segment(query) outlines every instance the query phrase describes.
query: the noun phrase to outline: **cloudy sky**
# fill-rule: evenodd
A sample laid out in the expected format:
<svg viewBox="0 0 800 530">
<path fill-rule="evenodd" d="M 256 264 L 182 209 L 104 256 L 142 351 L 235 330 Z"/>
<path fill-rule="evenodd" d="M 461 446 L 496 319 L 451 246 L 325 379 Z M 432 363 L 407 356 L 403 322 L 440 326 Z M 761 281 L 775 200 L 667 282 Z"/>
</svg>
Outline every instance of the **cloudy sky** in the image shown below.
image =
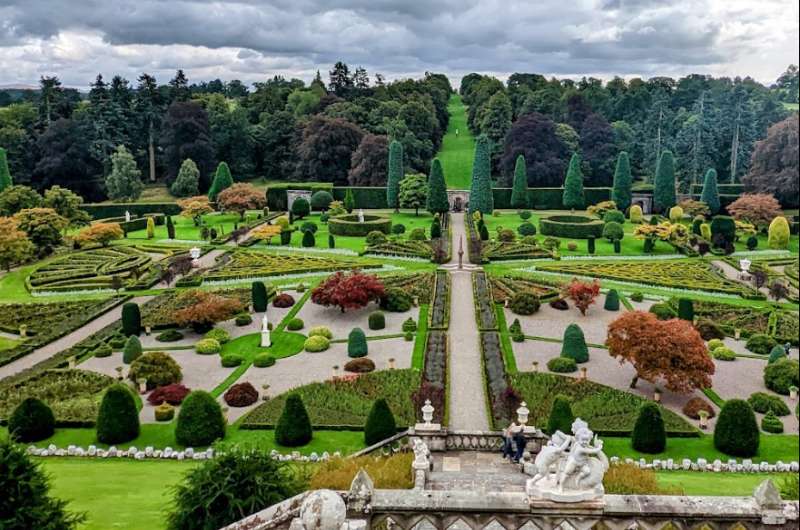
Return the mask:
<svg viewBox="0 0 800 530">
<path fill-rule="evenodd" d="M 243 0 L 223 2 L 204 0 L 0 0 L 0 85 L 35 84 L 42 75 L 58 75 L 66 86 L 85 88 L 99 71 L 108 77 L 118 73 L 132 80 L 145 70 L 165 82 L 181 67 L 193 81 L 221 78 L 254 82 L 277 74 L 310 80 L 318 68 L 325 73 L 339 59 L 393 79 L 431 71 L 447 73 L 456 84 L 462 75 L 474 71 L 494 74 L 502 78 L 515 71 L 574 77 L 591 74 L 602 78 L 703 73 L 731 76 L 750 76 L 769 84 L 791 63 L 798 63 L 798 0 L 336 0 Z"/>
</svg>

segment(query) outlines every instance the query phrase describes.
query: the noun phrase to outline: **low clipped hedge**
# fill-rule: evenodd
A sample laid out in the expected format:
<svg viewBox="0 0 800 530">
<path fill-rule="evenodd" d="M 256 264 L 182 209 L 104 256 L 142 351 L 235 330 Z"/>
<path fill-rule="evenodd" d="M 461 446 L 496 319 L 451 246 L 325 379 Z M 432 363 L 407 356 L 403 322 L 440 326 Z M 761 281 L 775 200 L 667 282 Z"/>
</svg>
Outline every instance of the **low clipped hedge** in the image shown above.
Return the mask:
<svg viewBox="0 0 800 530">
<path fill-rule="evenodd" d="M 539 226 L 541 235 L 576 239 L 601 238 L 603 234 L 604 222 L 587 216 L 571 215 L 557 215 L 540 219 Z"/>
<path fill-rule="evenodd" d="M 276 363 L 275 357 L 266 353 L 262 353 L 255 356 L 253 362 L 253 366 L 260 368 L 264 368 L 272 366 Z"/>
<path fill-rule="evenodd" d="M 364 214 L 364 222 L 359 222 L 358 215 L 354 214 L 348 214 L 340 216 L 331 217 L 328 222 L 329 233 L 336 236 L 349 236 L 364 237 L 372 231 L 379 231 L 385 234 L 391 233 L 392 224 L 391 219 L 386 217 L 372 214 Z"/>
</svg>

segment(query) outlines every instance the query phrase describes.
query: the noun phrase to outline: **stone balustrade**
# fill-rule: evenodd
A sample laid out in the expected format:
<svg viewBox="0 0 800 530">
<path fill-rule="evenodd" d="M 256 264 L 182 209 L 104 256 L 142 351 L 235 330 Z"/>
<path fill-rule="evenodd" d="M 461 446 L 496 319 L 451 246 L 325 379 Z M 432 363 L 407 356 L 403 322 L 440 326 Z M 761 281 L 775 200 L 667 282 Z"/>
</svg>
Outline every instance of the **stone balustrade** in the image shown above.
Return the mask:
<svg viewBox="0 0 800 530">
<path fill-rule="evenodd" d="M 503 443 L 501 431 L 467 431 L 442 429 L 433 431 L 417 429 L 411 429 L 408 434 L 422 439 L 433 452 L 448 451 L 493 451 L 500 452 Z M 538 453 L 543 443 L 548 439 L 540 430 L 531 429 L 529 433 L 526 431 L 528 442 L 526 450 L 533 454 Z"/>
</svg>

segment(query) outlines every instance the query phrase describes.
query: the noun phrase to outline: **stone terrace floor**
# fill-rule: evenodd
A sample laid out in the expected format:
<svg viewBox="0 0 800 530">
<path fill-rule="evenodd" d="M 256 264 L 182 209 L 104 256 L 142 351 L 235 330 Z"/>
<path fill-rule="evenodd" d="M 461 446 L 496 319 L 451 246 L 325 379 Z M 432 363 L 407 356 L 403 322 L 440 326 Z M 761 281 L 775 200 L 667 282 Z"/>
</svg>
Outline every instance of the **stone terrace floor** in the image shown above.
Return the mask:
<svg viewBox="0 0 800 530">
<path fill-rule="evenodd" d="M 502 457 L 499 452 L 462 451 L 458 452 L 432 453 L 433 470 L 429 475 L 426 489 L 435 490 L 456 490 L 506 492 L 524 492 L 526 479 L 531 478 L 521 472 L 520 468 Z"/>
</svg>

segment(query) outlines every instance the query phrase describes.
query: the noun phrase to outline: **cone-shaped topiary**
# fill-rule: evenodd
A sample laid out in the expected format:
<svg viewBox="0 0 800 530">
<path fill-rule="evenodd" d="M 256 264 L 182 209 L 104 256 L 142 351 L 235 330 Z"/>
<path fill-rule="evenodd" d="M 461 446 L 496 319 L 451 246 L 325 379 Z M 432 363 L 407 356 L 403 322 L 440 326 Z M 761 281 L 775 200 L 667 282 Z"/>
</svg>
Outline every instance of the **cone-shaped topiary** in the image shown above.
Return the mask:
<svg viewBox="0 0 800 530">
<path fill-rule="evenodd" d="M 146 235 L 147 239 L 153 239 L 155 235 L 155 225 L 154 218 L 152 217 L 148 217 L 146 223 Z"/>
<path fill-rule="evenodd" d="M 13 183 L 9 168 L 7 161 L 7 155 L 6 150 L 0 147 L 0 192 L 13 185 Z"/>
<path fill-rule="evenodd" d="M 576 420 L 572 412 L 570 402 L 568 398 L 562 395 L 557 395 L 553 401 L 547 424 L 546 432 L 551 435 L 558 431 L 567 434 L 572 433 L 572 424 Z"/>
<path fill-rule="evenodd" d="M 680 298 L 678 302 L 678 318 L 691 322 L 695 321 L 694 320 L 694 307 L 692 299 Z"/>
<path fill-rule="evenodd" d="M 387 186 L 386 190 L 387 198 L 387 207 L 394 208 L 397 212 L 399 209 L 399 184 L 404 175 L 403 162 L 403 146 L 399 141 L 393 140 L 389 146 L 388 161 L 388 165 Z"/>
<path fill-rule="evenodd" d="M 653 204 L 654 208 L 657 213 L 666 213 L 671 207 L 675 206 L 677 201 L 676 197 L 674 157 L 671 151 L 667 150 L 662 152 L 657 165 L 654 185 L 653 200 Z"/>
<path fill-rule="evenodd" d="M 139 305 L 133 302 L 128 302 L 123 305 L 121 318 L 122 322 L 122 328 L 123 334 L 127 336 L 134 335 L 139 335 L 141 330 L 141 315 Z"/>
<path fill-rule="evenodd" d="M 426 207 L 429 212 L 434 213 L 445 213 L 449 211 L 449 203 L 447 195 L 446 184 L 441 163 L 438 158 L 434 158 L 431 164 L 431 168 L 428 181 L 428 190 Z"/>
<path fill-rule="evenodd" d="M 488 215 L 492 213 L 494 209 L 491 179 L 491 174 L 490 141 L 488 137 L 482 134 L 477 139 L 475 150 L 469 204 L 469 214 L 479 210 L 483 215 Z"/>
<path fill-rule="evenodd" d="M 348 337 L 348 356 L 352 358 L 365 357 L 368 353 L 368 347 L 366 337 L 362 329 L 357 327 L 351 330 Z"/>
<path fill-rule="evenodd" d="M 627 209 L 631 204 L 632 194 L 632 180 L 629 157 L 627 152 L 623 151 L 619 154 L 613 179 L 611 200 L 615 202 L 618 208 L 623 211 Z"/>
<path fill-rule="evenodd" d="M 138 410 L 132 393 L 124 384 L 114 384 L 107 389 L 103 396 L 100 406 L 96 423 L 96 435 L 99 442 L 107 444 L 116 444 L 128 442 L 136 438 L 139 434 L 140 427 Z"/>
<path fill-rule="evenodd" d="M 589 354 L 582 329 L 577 324 L 573 323 L 566 327 L 564 334 L 561 353 L 561 357 L 571 358 L 577 363 L 584 363 L 589 361 Z"/>
<path fill-rule="evenodd" d="M 521 154 L 516 158 L 514 173 L 511 198 L 511 208 L 523 209 L 528 207 L 527 186 L 527 171 L 525 157 Z"/>
<path fill-rule="evenodd" d="M 220 405 L 210 393 L 198 389 L 189 393 L 184 400 L 180 409 L 175 430 L 176 443 L 189 447 L 196 447 L 209 445 L 218 439 L 224 438 L 226 425 Z"/>
<path fill-rule="evenodd" d="M 168 238 L 169 239 L 175 239 L 175 227 L 171 216 L 167 216 L 166 219 L 166 227 Z"/>
<path fill-rule="evenodd" d="M 213 181 L 208 193 L 208 197 L 210 201 L 215 202 L 219 193 L 233 185 L 233 181 L 229 167 L 227 163 L 223 161 L 218 164 Z"/>
<path fill-rule="evenodd" d="M 616 289 L 610 289 L 606 296 L 604 305 L 604 309 L 610 311 L 618 311 L 620 307 L 619 295 Z"/>
<path fill-rule="evenodd" d="M 367 446 L 373 445 L 385 439 L 395 435 L 397 432 L 396 422 L 392 412 L 385 399 L 381 398 L 375 401 L 369 413 L 364 429 L 365 442 Z"/>
<path fill-rule="evenodd" d="M 265 284 L 261 281 L 254 281 L 251 285 L 251 295 L 254 312 L 263 312 L 267 310 L 268 300 L 267 290 Z"/>
<path fill-rule="evenodd" d="M 750 457 L 757 454 L 760 441 L 759 428 L 751 406 L 746 401 L 739 399 L 733 399 L 725 402 L 717 420 L 714 432 L 714 447 L 726 455 L 744 457 Z"/>
<path fill-rule="evenodd" d="M 442 235 L 441 225 L 438 219 L 434 219 L 432 222 L 431 227 L 431 239 L 436 239 L 441 237 Z"/>
<path fill-rule="evenodd" d="M 790 238 L 790 228 L 787 219 L 781 215 L 773 219 L 770 224 L 768 230 L 768 246 L 772 249 L 787 249 Z"/>
<path fill-rule="evenodd" d="M 290 447 L 295 447 L 305 445 L 311 441 L 313 435 L 310 420 L 302 400 L 298 394 L 290 394 L 287 398 L 281 415 L 275 429 L 275 441 L 280 445 Z"/>
<path fill-rule="evenodd" d="M 141 356 L 143 352 L 141 343 L 138 337 L 132 334 L 127 340 L 123 349 L 123 362 L 128 365 Z"/>
<path fill-rule="evenodd" d="M 568 209 L 583 209 L 585 206 L 585 199 L 583 181 L 583 175 L 581 169 L 581 162 L 580 155 L 574 153 L 571 158 L 564 183 L 564 187 L 562 199 L 563 206 Z"/>
<path fill-rule="evenodd" d="M 717 173 L 715 169 L 710 169 L 706 172 L 700 200 L 707 205 L 712 215 L 714 215 L 718 213 L 721 207 L 717 183 Z"/>
<path fill-rule="evenodd" d="M 51 408 L 38 398 L 29 397 L 19 403 L 8 420 L 8 430 L 10 438 L 14 441 L 22 443 L 27 443 L 39 441 L 48 438 L 53 435 L 55 428 L 55 419 Z"/>
<path fill-rule="evenodd" d="M 353 209 L 356 207 L 355 200 L 352 189 L 348 187 L 345 194 L 343 201 L 343 205 L 348 213 L 352 213 Z"/>
<path fill-rule="evenodd" d="M 660 408 L 655 402 L 645 402 L 641 407 L 631 437 L 633 449 L 640 452 L 652 454 L 660 453 L 664 451 L 666 447 L 666 432 Z"/>
<path fill-rule="evenodd" d="M 302 242 L 302 246 L 308 248 L 314 247 L 316 243 L 314 233 L 310 231 L 303 231 Z"/>
</svg>

